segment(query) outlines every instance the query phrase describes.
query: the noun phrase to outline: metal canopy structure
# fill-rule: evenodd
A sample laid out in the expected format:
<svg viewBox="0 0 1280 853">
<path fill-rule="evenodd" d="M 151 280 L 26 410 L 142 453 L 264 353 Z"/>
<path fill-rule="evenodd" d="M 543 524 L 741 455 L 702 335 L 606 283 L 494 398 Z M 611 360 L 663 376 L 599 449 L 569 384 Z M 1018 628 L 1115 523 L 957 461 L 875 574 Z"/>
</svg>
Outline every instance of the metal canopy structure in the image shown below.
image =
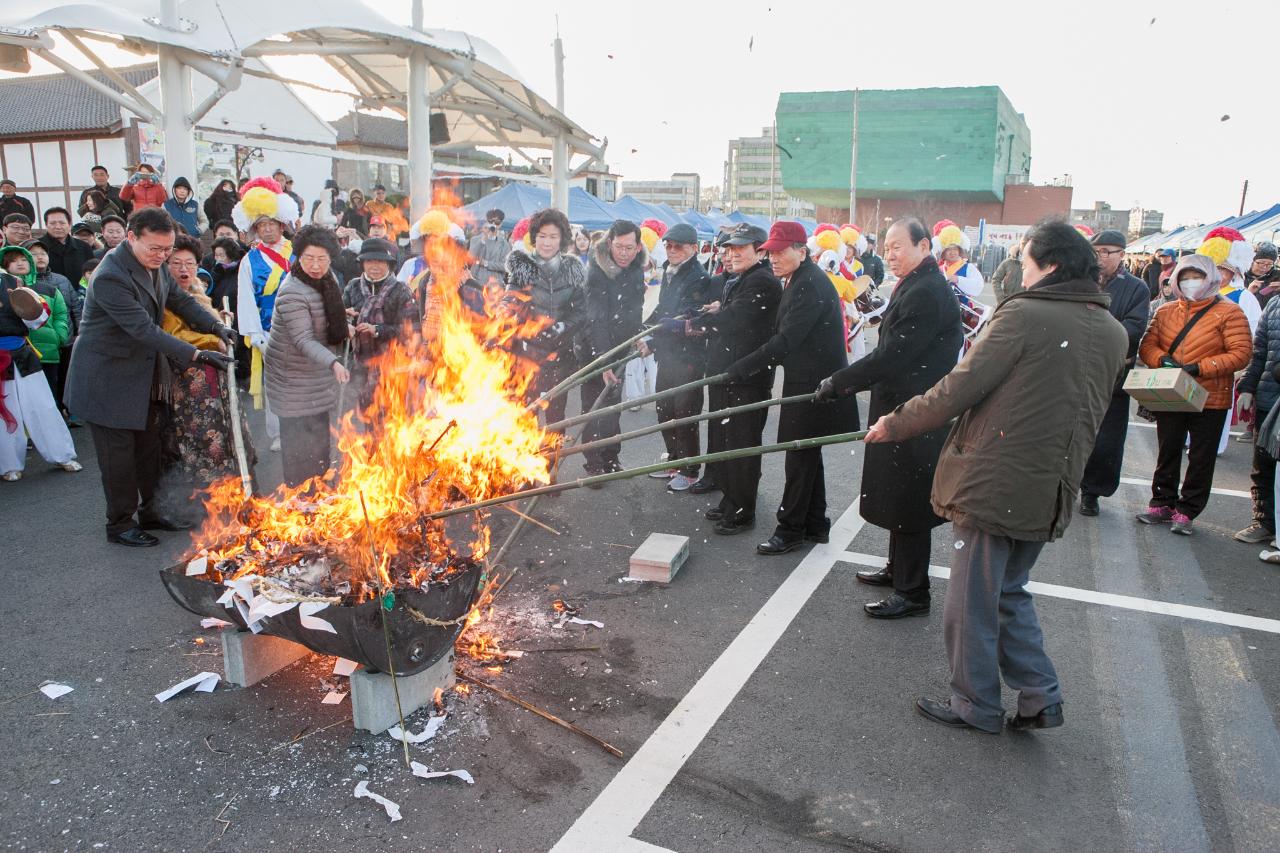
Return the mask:
<svg viewBox="0 0 1280 853">
<path fill-rule="evenodd" d="M 488 42 L 463 32 L 425 28 L 422 23 L 422 0 L 414 0 L 412 28 L 392 22 L 359 0 L 308 0 L 304 7 L 239 0 L 120 0 L 91 4 L 51 0 L 32 0 L 0 9 L 0 43 L 25 49 L 112 98 L 130 111 L 164 128 L 166 159 L 179 174 L 195 174 L 194 131 L 197 122 L 247 74 L 304 86 L 313 84 L 281 78 L 245 60 L 285 56 L 320 56 L 349 83 L 358 108 L 394 110 L 408 119 L 412 197 L 431 198 L 430 116 L 442 112 L 452 143 L 509 148 L 544 172 L 548 171 L 525 148 L 552 150 L 552 198 L 558 207 L 567 208 L 571 155 L 585 155 L 578 172 L 603 159 L 607 140 L 599 141 L 563 114 L 562 52 L 556 43 L 557 95 L 555 107 L 527 86 L 505 57 Z M 91 45 L 104 42 L 143 55 L 157 56 L 162 103 L 149 101 L 98 57 Z M 53 52 L 55 30 L 97 67 L 116 88 L 107 86 Z M 217 87 L 199 104 L 193 103 L 190 74 L 193 70 L 213 80 Z M 20 65 L 9 55 L 8 67 Z"/>
</svg>

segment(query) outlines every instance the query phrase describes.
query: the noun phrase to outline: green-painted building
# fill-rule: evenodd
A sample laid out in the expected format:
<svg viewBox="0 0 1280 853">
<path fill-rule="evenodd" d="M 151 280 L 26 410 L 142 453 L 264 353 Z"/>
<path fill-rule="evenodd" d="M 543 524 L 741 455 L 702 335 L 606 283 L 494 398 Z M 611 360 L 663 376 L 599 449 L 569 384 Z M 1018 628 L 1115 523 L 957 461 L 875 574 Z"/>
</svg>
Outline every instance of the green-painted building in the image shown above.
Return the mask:
<svg viewBox="0 0 1280 853">
<path fill-rule="evenodd" d="M 1003 203 L 1006 183 L 1026 183 L 1030 167 L 1030 134 L 1026 122 L 998 86 L 892 90 L 860 90 L 857 94 L 857 192 L 860 210 L 867 199 L 904 199 L 925 197 L 969 203 Z M 818 205 L 848 209 L 855 102 L 854 91 L 782 92 L 776 110 L 781 180 L 787 193 Z"/>
</svg>

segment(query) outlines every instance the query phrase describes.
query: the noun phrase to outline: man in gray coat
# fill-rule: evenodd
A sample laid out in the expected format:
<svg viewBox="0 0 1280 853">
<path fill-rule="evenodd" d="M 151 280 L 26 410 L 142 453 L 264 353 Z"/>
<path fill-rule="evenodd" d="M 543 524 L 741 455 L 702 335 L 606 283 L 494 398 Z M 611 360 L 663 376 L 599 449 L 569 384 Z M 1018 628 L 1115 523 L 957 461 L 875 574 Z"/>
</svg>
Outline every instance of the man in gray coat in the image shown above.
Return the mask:
<svg viewBox="0 0 1280 853">
<path fill-rule="evenodd" d="M 73 348 L 65 396 L 69 410 L 90 425 L 107 505 L 107 537 L 110 542 L 135 547 L 155 546 L 159 541 L 148 529 L 183 530 L 191 525 L 159 515 L 153 502 L 160 473 L 160 431 L 170 370 L 201 362 L 224 368 L 234 360 L 218 352 L 199 349 L 163 331 L 160 325 L 167 308 L 197 331 L 215 333 L 230 345 L 236 334 L 181 290 L 170 276 L 166 262 L 175 242 L 175 225 L 161 208 L 145 208 L 131 216 L 125 240 L 103 257 L 86 298 L 78 338 Z"/>
<path fill-rule="evenodd" d="M 1060 537 L 1068 525 L 1077 490 L 1098 429 L 1124 365 L 1128 341 L 1124 328 L 1106 311 L 1111 297 L 1099 291 L 1097 262 L 1091 245 L 1071 225 L 1057 221 L 1034 229 L 1023 252 L 1023 291 L 1003 300 L 965 360 L 931 389 L 880 418 L 870 430 L 866 442 L 900 441 L 957 419 L 942 450 L 932 489 L 932 509 L 953 524 L 955 549 L 943 620 L 944 639 L 951 672 L 949 700 L 919 699 L 917 711 L 935 723 L 999 734 L 1003 723 L 1000 677 L 1019 694 L 1017 715 L 1008 721 L 1012 729 L 1055 727 L 1063 723 L 1061 690 L 1026 586 L 1030 571 L 1045 543 Z"/>
</svg>

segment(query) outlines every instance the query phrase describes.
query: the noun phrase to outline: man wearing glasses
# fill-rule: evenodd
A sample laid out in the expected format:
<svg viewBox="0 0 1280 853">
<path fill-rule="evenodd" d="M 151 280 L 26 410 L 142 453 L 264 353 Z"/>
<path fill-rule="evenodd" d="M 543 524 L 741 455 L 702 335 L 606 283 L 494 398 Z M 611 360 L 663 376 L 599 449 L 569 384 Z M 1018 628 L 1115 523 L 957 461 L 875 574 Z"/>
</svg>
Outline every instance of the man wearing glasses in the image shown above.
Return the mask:
<svg viewBox="0 0 1280 853">
<path fill-rule="evenodd" d="M 1280 256 L 1280 251 L 1273 242 L 1261 242 L 1255 245 L 1255 257 L 1250 269 L 1246 276 L 1246 288 L 1255 294 L 1261 307 L 1265 309 L 1266 305 L 1275 294 L 1280 291 L 1280 270 L 1275 266 Z"/>
<path fill-rule="evenodd" d="M 500 229 L 506 214 L 500 209 L 495 208 L 486 212 L 484 225 L 480 232 L 471 238 L 469 252 L 476 261 L 473 276 L 484 285 L 496 278 L 500 284 L 505 280 L 505 263 L 511 246 L 509 241 Z"/>
<path fill-rule="evenodd" d="M 165 412 L 162 391 L 167 388 L 169 371 L 204 362 L 224 370 L 234 359 L 215 351 L 201 350 L 163 331 L 160 324 L 167 308 L 197 331 L 216 334 L 231 345 L 237 335 L 175 284 L 166 264 L 175 242 L 175 225 L 163 208 L 151 207 L 134 212 L 128 223 L 126 239 L 105 255 L 96 270 L 84 304 L 79 336 L 72 351 L 65 398 L 69 410 L 90 425 L 107 504 L 107 541 L 133 547 L 155 546 L 160 541 L 146 530 L 183 530 L 191 525 L 162 516 L 153 502 L 160 473 L 160 424 Z"/>
<path fill-rule="evenodd" d="M 1110 297 L 1109 311 L 1124 327 L 1128 337 L 1125 374 L 1133 366 L 1139 342 L 1148 325 L 1150 310 L 1150 292 L 1145 282 L 1127 272 L 1123 264 L 1126 239 L 1123 233 L 1113 228 L 1097 233 L 1092 242 L 1098 261 L 1100 286 Z M 1111 497 L 1119 487 L 1130 409 L 1130 398 L 1122 389 L 1124 375 L 1117 381 L 1110 404 L 1104 416 L 1091 454 L 1086 464 L 1080 486 L 1081 492 L 1080 515 L 1096 517 L 1099 513 L 1099 496 Z"/>
</svg>

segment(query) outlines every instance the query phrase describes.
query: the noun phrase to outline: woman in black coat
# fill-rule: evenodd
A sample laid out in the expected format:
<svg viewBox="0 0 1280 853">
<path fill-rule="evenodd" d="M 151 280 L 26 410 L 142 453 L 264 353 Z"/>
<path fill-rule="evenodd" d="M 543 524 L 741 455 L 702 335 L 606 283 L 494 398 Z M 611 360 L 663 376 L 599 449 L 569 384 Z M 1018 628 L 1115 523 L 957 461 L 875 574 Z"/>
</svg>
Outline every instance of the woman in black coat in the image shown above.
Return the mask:
<svg viewBox="0 0 1280 853">
<path fill-rule="evenodd" d="M 235 182 L 229 179 L 222 179 L 215 190 L 206 198 L 203 204 L 204 211 L 211 229 L 220 221 L 231 220 L 232 216 L 232 211 L 239 200 Z"/>
<path fill-rule="evenodd" d="M 900 278 L 881 322 L 877 347 L 865 357 L 830 377 L 818 391 L 821 399 L 838 399 L 870 388 L 870 423 L 932 387 L 954 367 L 963 336 L 958 302 L 931 253 L 929 232 L 918 219 L 906 219 L 893 224 L 885 238 L 888 267 Z M 857 573 L 858 580 L 872 585 L 893 586 L 894 592 L 883 600 L 865 605 L 867 614 L 880 619 L 927 614 L 930 604 L 928 569 L 932 529 L 944 522 L 932 510 L 930 496 L 935 468 L 949 429 L 941 428 L 902 442 L 865 446 L 860 512 L 864 519 L 890 531 L 888 563 L 883 570 Z"/>
<path fill-rule="evenodd" d="M 733 364 L 728 371 L 730 382 L 739 383 L 774 364 L 783 366 L 783 397 L 811 392 L 817 383 L 846 365 L 842 303 L 828 276 L 807 257 L 805 230 L 796 222 L 777 222 L 760 248 L 768 253 L 773 273 L 785 282 L 777 312 L 776 332 L 762 347 Z M 774 535 L 756 548 L 763 555 L 783 554 L 801 547 L 807 542 L 828 542 L 831 523 L 827 515 L 822 448 L 786 451 L 784 467 L 786 480 Z M 859 429 L 856 401 L 851 397 L 836 401 L 834 405 L 805 402 L 784 405 L 779 413 L 778 442 L 831 435 Z"/>
</svg>

